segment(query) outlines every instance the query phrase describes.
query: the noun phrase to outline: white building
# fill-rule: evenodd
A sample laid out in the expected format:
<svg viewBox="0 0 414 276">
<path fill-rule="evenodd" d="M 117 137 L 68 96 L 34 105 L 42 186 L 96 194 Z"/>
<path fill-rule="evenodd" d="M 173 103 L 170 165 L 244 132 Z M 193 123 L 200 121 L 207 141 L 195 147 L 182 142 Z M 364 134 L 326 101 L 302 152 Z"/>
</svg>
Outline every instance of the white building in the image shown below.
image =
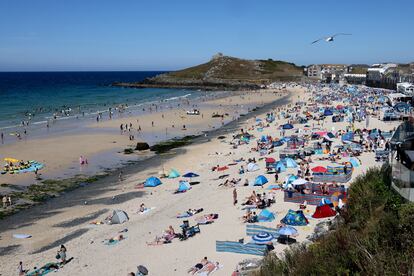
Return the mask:
<svg viewBox="0 0 414 276">
<path fill-rule="evenodd" d="M 398 83 L 397 86 L 397 91 L 406 95 L 414 96 L 414 84 L 412 83 L 405 82 L 401 83 Z"/>
</svg>

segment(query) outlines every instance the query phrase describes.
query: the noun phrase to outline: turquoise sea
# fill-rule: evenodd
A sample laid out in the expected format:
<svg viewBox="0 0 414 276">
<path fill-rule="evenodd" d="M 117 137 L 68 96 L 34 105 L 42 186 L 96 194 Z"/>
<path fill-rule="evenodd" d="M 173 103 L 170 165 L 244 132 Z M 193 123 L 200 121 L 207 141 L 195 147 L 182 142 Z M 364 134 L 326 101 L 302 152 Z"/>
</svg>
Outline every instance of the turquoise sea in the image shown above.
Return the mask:
<svg viewBox="0 0 414 276">
<path fill-rule="evenodd" d="M 0 131 L 5 132 L 22 125 L 22 121 L 30 121 L 30 125 L 44 124 L 55 116 L 58 120 L 81 116 L 95 116 L 99 112 L 107 112 L 110 107 L 114 108 L 122 103 L 132 107 L 153 102 L 177 100 L 184 97 L 191 98 L 198 97 L 194 91 L 175 89 L 139 89 L 114 87 L 110 85 L 115 82 L 130 82 L 139 81 L 163 72 L 0 72 Z"/>
</svg>

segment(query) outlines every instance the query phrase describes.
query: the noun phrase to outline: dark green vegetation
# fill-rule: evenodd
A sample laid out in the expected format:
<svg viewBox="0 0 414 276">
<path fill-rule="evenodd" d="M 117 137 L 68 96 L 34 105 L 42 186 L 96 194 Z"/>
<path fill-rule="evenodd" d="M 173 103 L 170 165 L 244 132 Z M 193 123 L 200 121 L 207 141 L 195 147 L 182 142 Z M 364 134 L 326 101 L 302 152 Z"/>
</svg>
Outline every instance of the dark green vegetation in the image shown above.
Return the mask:
<svg viewBox="0 0 414 276">
<path fill-rule="evenodd" d="M 198 136 L 190 135 L 182 138 L 168 140 L 168 141 L 161 142 L 150 147 L 150 150 L 155 152 L 155 153 L 159 154 L 167 152 L 172 149 L 180 147 L 191 144 L 192 140 Z"/>
<path fill-rule="evenodd" d="M 390 188 L 389 167 L 384 167 L 380 169 L 371 169 L 363 176 L 358 177 L 353 183 L 349 192 L 350 197 L 348 209 L 341 214 L 342 220 L 337 227 L 315 243 L 307 247 L 301 246 L 287 251 L 284 259 L 280 260 L 273 254 L 265 258 L 262 268 L 257 274 L 265 276 L 270 275 L 413 275 L 414 271 L 414 203 L 407 203 Z"/>
<path fill-rule="evenodd" d="M 104 176 L 100 175 L 98 176 L 92 176 L 88 177 L 84 176 L 77 176 L 72 178 L 61 180 L 45 180 L 40 184 L 34 184 L 27 187 L 27 189 L 12 192 L 9 194 L 12 198 L 15 203 L 18 200 L 17 204 L 13 205 L 13 208 L 4 209 L 0 209 L 0 219 L 4 218 L 4 217 L 15 213 L 22 209 L 26 209 L 33 205 L 41 203 L 45 201 L 50 198 L 55 197 L 64 192 L 68 192 L 77 188 L 94 182 Z M 2 186 L 10 186 L 7 184 L 2 184 Z"/>
<path fill-rule="evenodd" d="M 232 57 L 220 55 L 215 55 L 209 62 L 185 69 L 160 75 L 147 79 L 140 83 L 118 83 L 113 85 L 136 87 L 180 87 L 210 89 L 257 89 L 263 84 L 268 84 L 274 81 L 280 81 L 299 80 L 303 75 L 303 68 L 296 66 L 295 64 L 282 61 L 275 61 L 271 59 L 265 60 L 248 60 Z"/>
</svg>

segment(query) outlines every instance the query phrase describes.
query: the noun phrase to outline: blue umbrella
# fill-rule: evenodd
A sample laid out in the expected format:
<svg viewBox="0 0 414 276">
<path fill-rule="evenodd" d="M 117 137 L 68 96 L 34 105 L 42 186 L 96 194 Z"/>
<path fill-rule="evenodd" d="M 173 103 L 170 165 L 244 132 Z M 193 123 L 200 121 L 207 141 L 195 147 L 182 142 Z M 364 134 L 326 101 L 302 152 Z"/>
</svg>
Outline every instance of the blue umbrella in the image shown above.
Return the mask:
<svg viewBox="0 0 414 276">
<path fill-rule="evenodd" d="M 276 162 L 274 166 L 276 170 L 282 172 L 286 171 L 286 166 L 282 163 L 284 162 L 279 161 L 277 162 Z"/>
<path fill-rule="evenodd" d="M 274 236 L 271 234 L 267 232 L 262 232 L 257 234 L 253 236 L 252 235 L 252 240 L 257 244 L 266 244 L 274 239 Z"/>
<path fill-rule="evenodd" d="M 297 163 L 291 158 L 285 158 L 284 160 L 286 164 L 286 167 L 289 168 L 295 168 L 297 167 Z"/>
<path fill-rule="evenodd" d="M 289 226 L 283 226 L 285 227 L 281 227 L 278 232 L 280 236 L 281 235 L 288 236 L 296 235 L 298 233 L 297 229 L 293 228 L 295 227 Z"/>
<path fill-rule="evenodd" d="M 183 177 L 190 178 L 194 177 L 198 177 L 199 175 L 195 173 L 191 172 L 187 172 L 189 173 L 184 174 Z"/>
<path fill-rule="evenodd" d="M 268 181 L 266 177 L 262 175 L 260 175 L 255 179 L 254 186 L 261 186 L 267 183 Z"/>
</svg>

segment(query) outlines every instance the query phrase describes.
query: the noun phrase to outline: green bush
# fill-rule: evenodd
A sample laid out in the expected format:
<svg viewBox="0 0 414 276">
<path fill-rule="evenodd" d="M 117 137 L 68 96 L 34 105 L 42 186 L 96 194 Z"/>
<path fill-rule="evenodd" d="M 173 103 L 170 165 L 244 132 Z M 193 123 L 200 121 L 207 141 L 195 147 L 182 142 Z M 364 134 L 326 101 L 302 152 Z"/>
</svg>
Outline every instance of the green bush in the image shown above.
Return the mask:
<svg viewBox="0 0 414 276">
<path fill-rule="evenodd" d="M 266 257 L 258 275 L 404 275 L 412 275 L 414 266 L 414 203 L 407 203 L 395 192 L 390 187 L 390 168 L 385 166 L 381 168 L 370 169 L 365 175 L 356 178 L 349 190 L 348 208 L 341 214 L 344 220 L 335 231 L 330 232 L 315 243 L 307 247 L 303 245 L 286 250 L 284 258 L 279 260 L 273 253 Z"/>
</svg>

